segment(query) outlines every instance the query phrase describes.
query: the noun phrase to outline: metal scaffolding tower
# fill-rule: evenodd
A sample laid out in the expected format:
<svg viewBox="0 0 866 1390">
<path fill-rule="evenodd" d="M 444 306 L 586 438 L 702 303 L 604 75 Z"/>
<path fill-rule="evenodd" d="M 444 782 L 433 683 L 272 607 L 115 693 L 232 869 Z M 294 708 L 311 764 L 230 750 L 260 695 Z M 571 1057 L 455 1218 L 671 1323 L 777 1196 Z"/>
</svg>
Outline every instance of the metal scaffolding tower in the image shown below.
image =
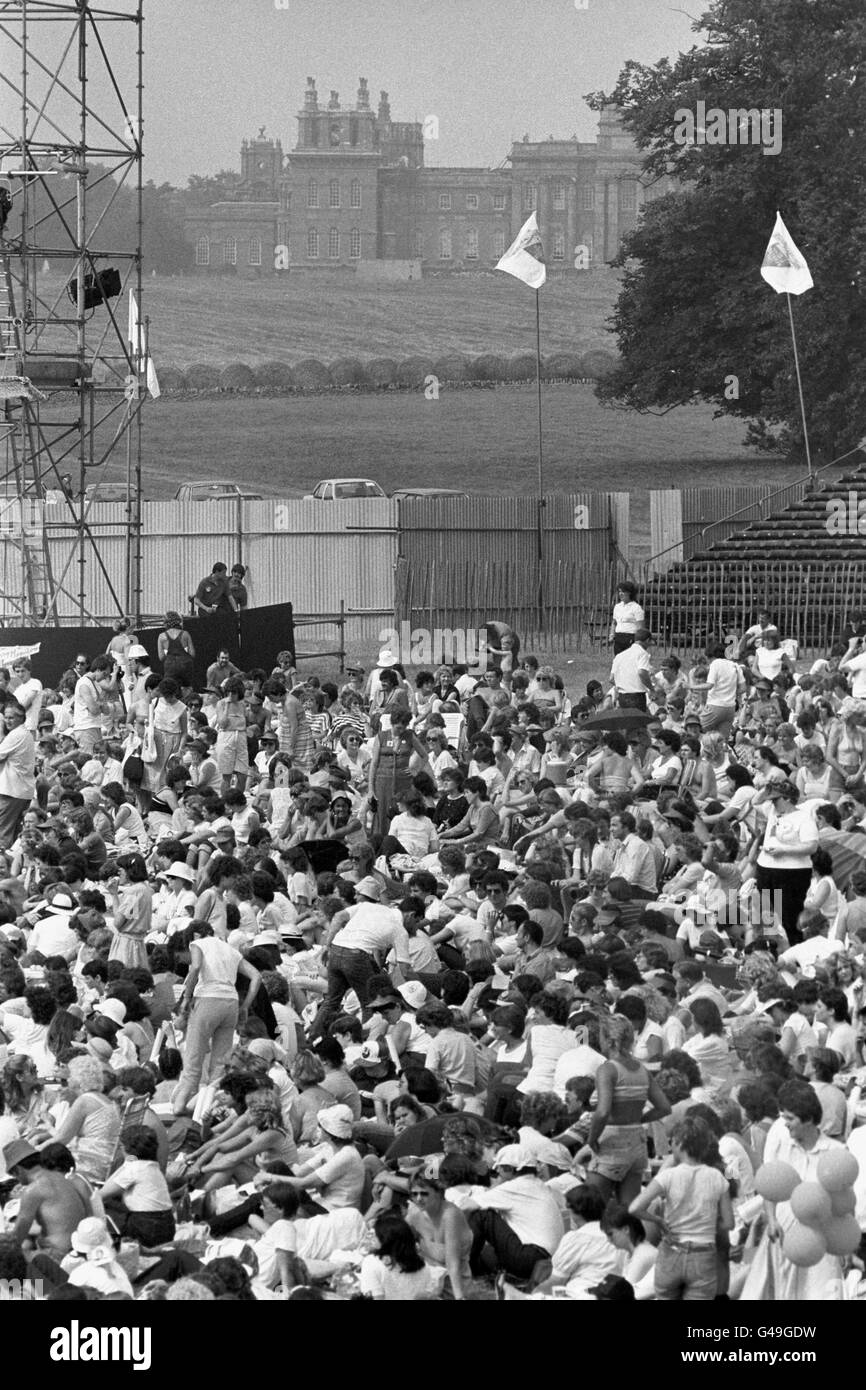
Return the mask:
<svg viewBox="0 0 866 1390">
<path fill-rule="evenodd" d="M 68 621 L 84 624 L 126 614 L 138 622 L 141 598 L 141 411 L 147 392 L 143 318 L 132 327 L 127 298 L 132 291 L 143 317 L 141 253 L 142 187 L 143 0 L 108 0 L 103 7 L 84 0 L 0 0 L 0 626 L 43 626 Z M 126 461 L 125 574 L 111 573 L 103 554 L 118 523 L 96 522 L 92 508 L 108 463 L 119 456 Z"/>
</svg>

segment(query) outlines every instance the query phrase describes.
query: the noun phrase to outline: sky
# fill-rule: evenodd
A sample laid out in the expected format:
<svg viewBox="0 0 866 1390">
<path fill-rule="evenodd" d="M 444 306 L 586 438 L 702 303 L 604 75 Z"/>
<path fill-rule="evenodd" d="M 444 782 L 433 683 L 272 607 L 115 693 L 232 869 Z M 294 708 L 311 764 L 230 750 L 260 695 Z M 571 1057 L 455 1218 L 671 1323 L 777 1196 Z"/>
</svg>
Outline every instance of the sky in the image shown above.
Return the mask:
<svg viewBox="0 0 866 1390">
<path fill-rule="evenodd" d="M 626 58 L 651 63 L 698 43 L 687 16 L 666 0 L 145 0 L 145 177 L 184 186 L 188 175 L 238 167 L 240 142 L 263 127 L 289 151 L 298 138 L 296 121 L 308 75 L 316 77 L 321 105 L 335 88 L 345 104 L 354 105 L 359 76 L 367 77 L 374 106 L 381 88 L 388 91 L 395 121 L 438 117 L 439 139 L 426 141 L 425 160 L 429 165 L 500 165 L 514 140 L 524 136 L 594 139 L 596 118 L 581 99 L 589 91 L 612 87 Z M 700 15 L 704 4 L 682 0 L 684 8 Z"/>
<path fill-rule="evenodd" d="M 144 0 L 144 178 L 185 187 L 188 176 L 239 167 L 240 142 L 263 128 L 289 152 L 294 145 L 307 76 L 315 76 L 322 106 L 335 88 L 345 105 L 354 106 L 360 75 L 367 78 L 374 107 L 381 89 L 388 90 L 393 120 L 438 120 L 438 138 L 426 140 L 426 164 L 497 167 L 521 136 L 594 139 L 597 119 L 582 99 L 588 91 L 611 89 L 627 59 L 650 64 L 700 43 L 687 14 L 672 0 Z M 33 57 L 28 87 L 36 110 L 71 32 L 69 23 L 31 26 Z M 100 36 L 114 64 L 119 88 L 134 109 L 135 25 L 103 23 Z M 89 40 L 90 97 L 113 124 L 117 101 L 102 80 L 96 42 Z M 0 130 L 20 132 L 20 118 L 9 86 L 0 85 Z M 0 70 L 17 76 L 21 62 L 11 40 L 0 31 Z M 48 109 L 61 128 L 77 129 L 76 112 L 64 113 L 61 91 L 55 86 Z M 107 0 L 107 7 L 134 13 L 137 0 Z M 62 71 L 75 87 L 73 48 Z M 700 14 L 705 0 L 680 0 L 685 8 Z M 91 121 L 91 137 L 99 136 L 98 122 Z"/>
</svg>

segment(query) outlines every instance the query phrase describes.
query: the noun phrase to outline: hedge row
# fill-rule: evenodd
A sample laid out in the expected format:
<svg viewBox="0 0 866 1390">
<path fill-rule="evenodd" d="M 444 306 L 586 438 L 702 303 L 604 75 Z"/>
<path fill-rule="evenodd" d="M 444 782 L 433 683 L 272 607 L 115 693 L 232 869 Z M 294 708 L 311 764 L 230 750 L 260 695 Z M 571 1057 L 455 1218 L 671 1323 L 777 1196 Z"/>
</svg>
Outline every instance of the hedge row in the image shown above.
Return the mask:
<svg viewBox="0 0 866 1390">
<path fill-rule="evenodd" d="M 340 358 L 328 365 L 312 357 L 291 365 L 273 360 L 253 367 L 237 362 L 221 367 L 197 362 L 183 369 L 169 365 L 159 368 L 160 386 L 167 392 L 200 391 L 249 392 L 258 390 L 313 391 L 350 388 L 369 390 L 393 388 L 423 388 L 431 375 L 441 384 L 506 384 L 535 380 L 536 360 L 530 352 L 507 358 L 490 352 L 473 358 L 455 352 L 435 359 L 419 355 L 398 360 L 383 357 L 365 361 L 352 357 Z M 543 358 L 544 380 L 602 380 L 616 368 L 616 357 L 602 349 L 581 354 L 561 352 Z"/>
</svg>

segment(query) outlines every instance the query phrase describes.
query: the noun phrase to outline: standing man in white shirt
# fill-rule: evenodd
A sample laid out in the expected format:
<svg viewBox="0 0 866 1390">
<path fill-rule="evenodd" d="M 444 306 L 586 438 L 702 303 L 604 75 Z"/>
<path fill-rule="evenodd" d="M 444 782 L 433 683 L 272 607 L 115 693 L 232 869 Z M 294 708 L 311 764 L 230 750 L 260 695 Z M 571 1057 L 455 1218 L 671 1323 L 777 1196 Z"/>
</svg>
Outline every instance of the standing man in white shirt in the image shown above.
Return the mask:
<svg viewBox="0 0 866 1390">
<path fill-rule="evenodd" d="M 370 978 L 381 970 L 388 955 L 393 950 L 397 966 L 408 976 L 414 974 L 408 936 L 400 910 L 381 902 L 382 891 L 378 882 L 370 876 L 357 883 L 355 891 L 359 903 L 352 909 L 348 922 L 335 933 L 328 946 L 328 992 L 316 1018 L 311 1037 L 321 1036 L 338 1012 L 344 996 L 351 988 L 355 991 L 363 1007 L 369 998 L 368 985 Z"/>
<path fill-rule="evenodd" d="M 31 675 L 31 663 L 28 657 L 20 657 L 13 664 L 13 679 L 11 685 L 12 692 L 25 714 L 25 723 L 28 730 L 35 736 L 37 729 L 43 694 L 43 684 Z"/>
<path fill-rule="evenodd" d="M 17 838 L 24 815 L 36 794 L 34 735 L 25 723 L 25 713 L 20 704 L 10 700 L 3 712 L 6 732 L 0 743 L 0 849 L 7 849 Z"/>
<path fill-rule="evenodd" d="M 651 639 L 647 628 L 641 627 L 635 631 L 632 644 L 612 658 L 611 679 L 616 691 L 617 703 L 620 708 L 635 708 L 643 711 L 647 710 L 647 695 L 652 692 L 654 683 L 651 657 L 647 649 Z"/>
</svg>

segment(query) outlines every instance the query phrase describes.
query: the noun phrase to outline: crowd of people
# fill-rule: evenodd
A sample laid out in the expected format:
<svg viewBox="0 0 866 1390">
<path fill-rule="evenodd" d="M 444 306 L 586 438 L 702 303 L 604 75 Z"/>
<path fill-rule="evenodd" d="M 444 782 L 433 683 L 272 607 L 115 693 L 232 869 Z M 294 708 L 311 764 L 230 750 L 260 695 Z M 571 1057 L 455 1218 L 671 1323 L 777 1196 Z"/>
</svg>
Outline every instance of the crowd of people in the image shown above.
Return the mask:
<svg viewBox="0 0 866 1390">
<path fill-rule="evenodd" d="M 337 681 L 299 673 L 287 651 L 272 669 L 239 670 L 224 649 L 195 688 L 196 651 L 179 613 L 169 612 L 158 640 L 159 670 L 123 622 L 102 657 L 78 659 L 45 689 L 22 656 L 0 675 L 0 1289 L 37 1287 L 50 1299 L 681 1300 L 866 1298 L 865 1248 L 796 1264 L 784 1240 L 797 1213 L 759 1194 L 761 1166 L 783 1162 L 810 1182 L 827 1152 L 848 1151 L 860 1164 L 852 1205 L 866 1230 L 866 620 L 854 613 L 842 645 L 806 664 L 764 611 L 738 641 L 711 643 L 689 661 L 655 651 L 632 585 L 622 584 L 611 623 L 612 667 L 579 694 L 498 623 L 481 668 L 452 665 L 407 674 L 394 651 L 383 649 L 369 672 L 351 663 Z M 224 567 L 196 598 L 203 613 L 234 602 Z"/>
</svg>

